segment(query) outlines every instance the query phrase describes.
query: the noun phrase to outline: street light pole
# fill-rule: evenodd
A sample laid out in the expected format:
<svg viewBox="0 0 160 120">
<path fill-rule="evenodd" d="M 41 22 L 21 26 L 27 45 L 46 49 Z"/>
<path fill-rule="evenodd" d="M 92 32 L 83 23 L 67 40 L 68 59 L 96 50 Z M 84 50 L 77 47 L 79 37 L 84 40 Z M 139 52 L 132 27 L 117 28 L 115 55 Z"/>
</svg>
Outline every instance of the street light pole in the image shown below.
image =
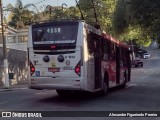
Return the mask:
<svg viewBox="0 0 160 120">
<path fill-rule="evenodd" d="M 6 41 L 4 37 L 4 32 L 3 19 L 3 13 L 2 0 L 0 0 L 0 5 L 1 19 L 1 26 L 2 30 L 1 28 L 2 35 L 3 45 L 3 53 L 4 67 L 4 80 L 5 78 L 4 83 L 5 88 L 9 88 L 10 87 L 9 82 L 8 70 L 8 66 L 7 53 L 6 45 Z"/>
</svg>

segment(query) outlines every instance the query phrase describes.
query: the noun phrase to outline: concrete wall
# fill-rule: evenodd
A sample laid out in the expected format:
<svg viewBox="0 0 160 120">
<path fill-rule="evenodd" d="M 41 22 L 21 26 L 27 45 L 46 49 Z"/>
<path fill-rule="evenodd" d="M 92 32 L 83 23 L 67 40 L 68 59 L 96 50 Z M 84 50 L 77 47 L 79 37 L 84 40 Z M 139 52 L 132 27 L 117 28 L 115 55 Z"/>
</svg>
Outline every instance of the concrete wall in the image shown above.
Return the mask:
<svg viewBox="0 0 160 120">
<path fill-rule="evenodd" d="M 14 73 L 14 77 L 11 81 L 11 84 L 27 84 L 27 52 L 25 51 L 16 50 L 12 49 L 7 49 L 7 53 L 8 51 L 7 55 L 9 67 L 9 73 Z M 2 78 L 3 80 L 3 50 L 4 49 L 0 48 L 0 67 L 1 65 L 0 70 L 0 85 L 3 85 Z"/>
</svg>

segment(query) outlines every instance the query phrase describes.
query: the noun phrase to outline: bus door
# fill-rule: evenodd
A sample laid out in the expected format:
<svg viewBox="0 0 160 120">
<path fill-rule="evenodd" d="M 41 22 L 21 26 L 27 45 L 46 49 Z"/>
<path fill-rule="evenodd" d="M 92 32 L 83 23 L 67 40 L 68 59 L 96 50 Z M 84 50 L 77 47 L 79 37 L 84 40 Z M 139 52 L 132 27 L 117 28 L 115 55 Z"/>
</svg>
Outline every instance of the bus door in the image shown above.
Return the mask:
<svg viewBox="0 0 160 120">
<path fill-rule="evenodd" d="M 94 90 L 100 88 L 101 86 L 101 65 L 100 50 L 100 43 L 101 45 L 100 41 L 99 36 L 91 32 L 87 35 L 88 48 L 89 54 L 88 74 L 88 77 L 90 81 L 95 81 L 90 84 L 92 84 L 94 88 L 93 88 Z"/>
</svg>

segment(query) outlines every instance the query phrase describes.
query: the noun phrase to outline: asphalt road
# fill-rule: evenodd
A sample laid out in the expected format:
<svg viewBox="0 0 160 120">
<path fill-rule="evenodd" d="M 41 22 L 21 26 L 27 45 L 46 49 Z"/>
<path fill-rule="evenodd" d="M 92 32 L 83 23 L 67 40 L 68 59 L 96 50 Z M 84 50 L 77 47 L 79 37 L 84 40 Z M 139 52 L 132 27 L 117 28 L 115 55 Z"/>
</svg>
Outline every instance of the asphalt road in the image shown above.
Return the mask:
<svg viewBox="0 0 160 120">
<path fill-rule="evenodd" d="M 110 90 L 109 95 L 102 97 L 95 95 L 89 94 L 81 95 L 70 98 L 62 98 L 57 95 L 56 91 L 52 90 L 31 90 L 26 87 L 15 88 L 11 91 L 6 91 L 0 92 L 0 111 L 160 111 L 160 95 L 159 91 L 160 87 L 160 51 L 156 50 L 150 51 L 151 55 L 151 59 L 143 59 L 144 63 L 144 67 L 140 68 L 132 68 L 132 72 L 131 81 L 125 89 L 118 88 Z M 105 117 L 98 118 L 88 117 L 89 118 L 82 118 L 88 120 L 94 119 L 92 120 L 100 120 L 98 119 L 107 120 L 125 120 L 129 118 Z M 82 117 L 77 118 L 73 117 L 67 118 L 62 117 L 54 118 L 41 118 L 43 119 L 60 120 L 65 119 L 72 120 L 76 119 L 77 120 L 81 120 Z M 141 120 L 142 119 L 148 120 L 152 119 L 155 120 L 159 120 L 160 118 L 155 117 L 153 118 L 139 118 L 135 117 L 129 119 L 133 119 L 131 120 L 137 119 Z M 16 117 L 11 119 L 17 119 Z M 22 119 L 27 119 L 26 117 Z"/>
</svg>

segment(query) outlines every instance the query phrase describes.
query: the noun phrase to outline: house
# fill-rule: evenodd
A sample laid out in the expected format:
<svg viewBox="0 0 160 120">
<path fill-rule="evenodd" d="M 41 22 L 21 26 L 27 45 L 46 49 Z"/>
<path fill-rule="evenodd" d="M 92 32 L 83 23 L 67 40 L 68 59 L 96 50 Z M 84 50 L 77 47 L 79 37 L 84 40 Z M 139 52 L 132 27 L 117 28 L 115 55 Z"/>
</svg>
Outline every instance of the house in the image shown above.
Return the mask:
<svg viewBox="0 0 160 120">
<path fill-rule="evenodd" d="M 6 42 L 6 47 L 12 49 L 20 50 L 23 51 L 27 51 L 27 47 L 28 33 L 28 29 L 23 29 L 17 30 L 10 27 L 6 25 L 4 25 L 4 34 Z M 2 35 L 0 35 L 0 47 L 3 47 L 3 44 Z M 0 28 L 0 34 L 2 33 L 1 30 L 1 25 Z"/>
<path fill-rule="evenodd" d="M 4 25 L 4 38 L 6 41 L 7 53 L 8 65 L 8 69 L 9 73 L 13 73 L 13 79 L 9 82 L 12 82 L 9 84 L 20 84 L 27 83 L 27 51 L 26 53 L 27 49 L 28 31 L 28 29 L 24 29 L 18 30 L 12 28 L 6 25 Z M 3 80 L 3 45 L 2 32 L 2 28 L 0 25 L 0 69 L 0 85 L 3 85 L 4 81 Z"/>
</svg>

